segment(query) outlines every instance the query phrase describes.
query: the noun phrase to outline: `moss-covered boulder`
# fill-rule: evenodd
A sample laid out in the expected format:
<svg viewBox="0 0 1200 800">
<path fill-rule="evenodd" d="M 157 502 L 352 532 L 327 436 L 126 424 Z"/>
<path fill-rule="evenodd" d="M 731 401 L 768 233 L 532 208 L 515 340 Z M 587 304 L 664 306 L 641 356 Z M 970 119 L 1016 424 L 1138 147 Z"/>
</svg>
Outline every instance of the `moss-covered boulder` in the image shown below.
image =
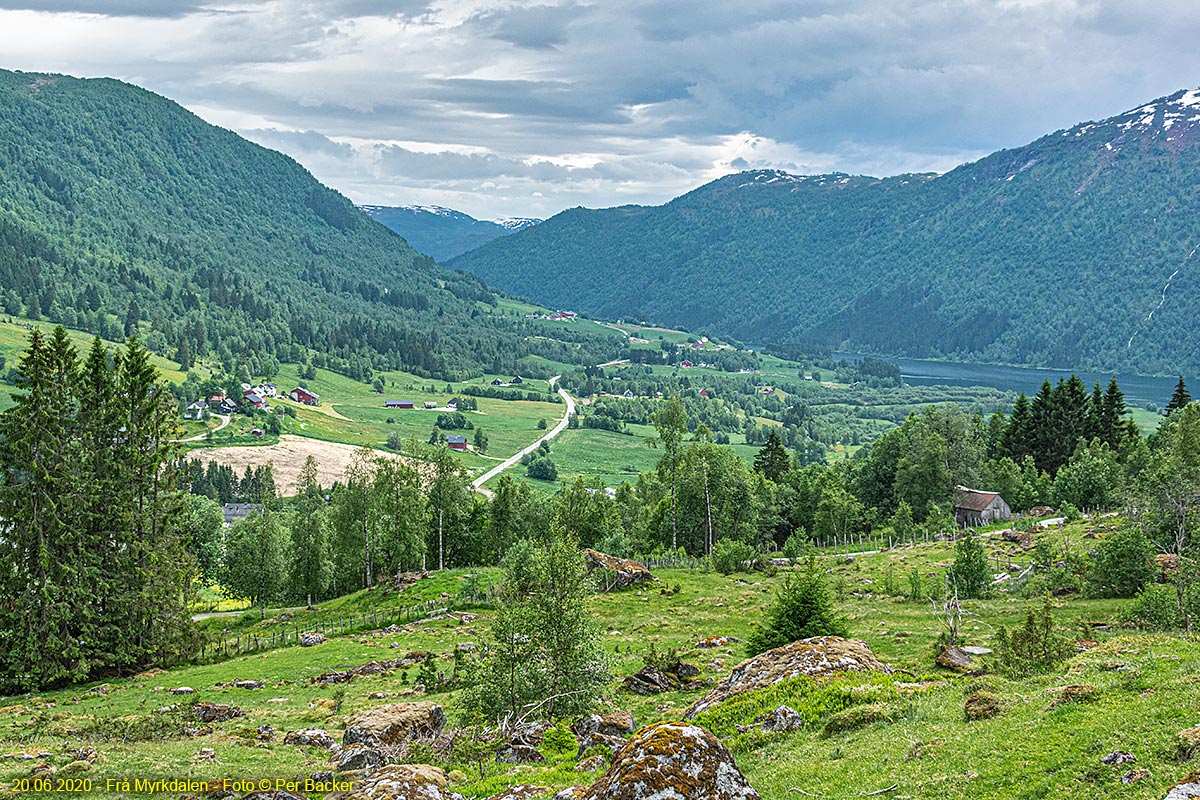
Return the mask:
<svg viewBox="0 0 1200 800">
<path fill-rule="evenodd" d="M 739 694 L 769 687 L 786 680 L 799 677 L 824 677 L 843 672 L 892 672 L 889 667 L 877 659 L 868 646 L 861 640 L 830 636 L 806 639 L 764 652 L 740 664 L 708 693 L 689 708 L 685 715 L 685 719 L 692 719 L 704 712 Z"/>
<path fill-rule="evenodd" d="M 359 743 L 371 745 L 383 745 L 394 744 L 413 736 L 432 736 L 441 732 L 446 724 L 446 717 L 442 708 L 433 702 L 413 702 L 384 705 L 362 711 L 351 717 L 346 726 L 343 738 L 343 745 Z"/>
<path fill-rule="evenodd" d="M 595 784 L 578 796 L 582 800 L 649 800 L 653 798 L 686 798 L 690 800 L 759 800 L 760 796 L 746 781 L 728 749 L 710 732 L 699 726 L 677 721 L 665 721 L 638 730 L 617 752 L 610 767 Z"/>
</svg>

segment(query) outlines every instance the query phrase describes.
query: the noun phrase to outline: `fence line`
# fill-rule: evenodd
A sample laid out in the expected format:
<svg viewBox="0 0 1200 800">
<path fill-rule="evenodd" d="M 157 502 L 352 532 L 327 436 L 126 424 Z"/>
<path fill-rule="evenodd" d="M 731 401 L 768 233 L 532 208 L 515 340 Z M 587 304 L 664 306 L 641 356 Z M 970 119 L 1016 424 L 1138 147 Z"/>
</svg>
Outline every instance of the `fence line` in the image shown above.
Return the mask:
<svg viewBox="0 0 1200 800">
<path fill-rule="evenodd" d="M 198 660 L 202 662 L 222 660 L 246 654 L 299 644 L 303 634 L 316 633 L 326 636 L 335 636 L 416 622 L 438 614 L 465 610 L 489 603 L 494 599 L 491 590 L 462 592 L 452 597 L 425 601 L 415 605 L 362 613 L 305 623 L 286 621 L 282 623 L 284 627 L 277 631 L 247 633 L 214 641 L 208 639 L 202 643 Z"/>
</svg>

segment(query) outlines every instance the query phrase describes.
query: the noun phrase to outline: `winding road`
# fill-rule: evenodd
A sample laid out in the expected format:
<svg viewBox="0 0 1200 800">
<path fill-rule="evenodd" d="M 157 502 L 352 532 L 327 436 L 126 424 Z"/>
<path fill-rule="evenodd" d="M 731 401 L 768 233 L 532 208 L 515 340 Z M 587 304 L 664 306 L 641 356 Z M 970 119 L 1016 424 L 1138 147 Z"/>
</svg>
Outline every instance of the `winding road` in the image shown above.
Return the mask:
<svg viewBox="0 0 1200 800">
<path fill-rule="evenodd" d="M 476 478 L 472 482 L 472 489 L 491 499 L 494 493 L 483 487 L 486 482 L 519 463 L 521 458 L 537 449 L 541 443 L 548 441 L 554 438 L 567 428 L 571 415 L 575 412 L 576 404 L 574 398 L 565 390 L 560 388 L 556 391 L 563 399 L 566 406 L 565 412 L 561 420 L 543 436 L 528 446 Z M 561 376 L 554 376 L 547 381 L 552 385 L 558 381 Z"/>
<path fill-rule="evenodd" d="M 213 414 L 222 421 L 217 427 L 194 436 L 174 441 L 180 443 L 203 440 L 207 437 L 209 433 L 214 433 L 223 429 L 231 423 L 232 415 L 227 415 Z"/>
</svg>

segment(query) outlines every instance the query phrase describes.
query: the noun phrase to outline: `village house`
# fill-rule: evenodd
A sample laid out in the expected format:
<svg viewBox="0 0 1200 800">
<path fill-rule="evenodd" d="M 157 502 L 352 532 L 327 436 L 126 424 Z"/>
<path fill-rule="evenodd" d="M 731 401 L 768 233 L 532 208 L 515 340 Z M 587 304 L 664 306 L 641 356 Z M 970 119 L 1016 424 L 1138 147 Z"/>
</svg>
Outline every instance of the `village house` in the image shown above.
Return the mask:
<svg viewBox="0 0 1200 800">
<path fill-rule="evenodd" d="M 509 382 L 513 385 L 518 385 L 523 384 L 523 379 L 518 375 Z"/>
<path fill-rule="evenodd" d="M 465 436 L 454 434 L 447 434 L 444 438 L 449 449 L 457 451 L 467 451 L 467 441 Z"/>
<path fill-rule="evenodd" d="M 693 362 L 689 360 L 683 360 L 679 366 L 683 368 L 689 368 L 694 366 Z"/>
<path fill-rule="evenodd" d="M 492 386 L 497 386 L 495 387 L 503 386 L 504 384 L 499 378 L 495 378 L 491 383 Z"/>
<path fill-rule="evenodd" d="M 184 415 L 184 419 L 199 420 L 203 419 L 204 415 L 208 410 L 208 403 L 203 400 L 196 400 L 187 406 Z"/>
<path fill-rule="evenodd" d="M 450 410 L 457 411 L 459 407 L 459 398 L 452 398 L 447 405 Z"/>
<path fill-rule="evenodd" d="M 269 402 L 261 395 L 253 389 L 246 389 L 243 394 L 243 403 L 250 406 L 255 409 L 266 410 L 270 408 Z"/>
<path fill-rule="evenodd" d="M 981 491 L 959 486 L 955 488 L 954 514 L 957 524 L 961 526 L 976 526 L 985 525 L 997 520 L 1010 518 L 1012 514 L 1010 507 L 998 493 Z"/>
<path fill-rule="evenodd" d="M 294 401 L 303 404 L 314 406 L 318 405 L 320 401 L 319 395 L 301 387 L 297 387 L 289 392 L 289 397 Z"/>
</svg>

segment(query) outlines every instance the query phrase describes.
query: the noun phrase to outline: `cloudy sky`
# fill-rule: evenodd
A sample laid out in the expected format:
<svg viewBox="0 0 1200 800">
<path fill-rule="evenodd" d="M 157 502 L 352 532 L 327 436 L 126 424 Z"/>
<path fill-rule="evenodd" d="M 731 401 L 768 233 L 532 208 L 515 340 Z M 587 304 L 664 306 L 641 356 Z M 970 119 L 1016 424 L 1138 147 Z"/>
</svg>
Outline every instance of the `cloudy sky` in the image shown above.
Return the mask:
<svg viewBox="0 0 1200 800">
<path fill-rule="evenodd" d="M 1083 120 L 1102 118 L 1181 88 L 1200 86 L 1200 4 L 1183 0 L 627 0 L 347 0 L 214 3 L 192 0 L 0 0 L 0 64 L 2 68 L 117 77 L 166 95 L 207 119 L 295 157 L 321 179 L 362 204 L 443 204 L 481 217 L 548 216 L 567 207 L 659 203 L 723 174 L 745 168 L 774 167 L 802 173 L 837 171 L 879 175 L 940 170 Z"/>
</svg>

